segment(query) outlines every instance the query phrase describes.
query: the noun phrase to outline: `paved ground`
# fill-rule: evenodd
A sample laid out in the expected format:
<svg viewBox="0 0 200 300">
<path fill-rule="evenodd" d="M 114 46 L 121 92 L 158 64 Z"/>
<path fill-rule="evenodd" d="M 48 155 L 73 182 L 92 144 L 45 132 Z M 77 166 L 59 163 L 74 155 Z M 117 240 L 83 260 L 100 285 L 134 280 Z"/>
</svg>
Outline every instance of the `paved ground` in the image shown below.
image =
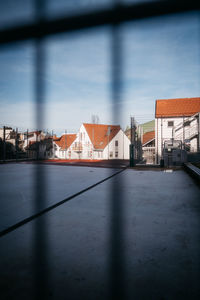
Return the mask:
<svg viewBox="0 0 200 300">
<path fill-rule="evenodd" d="M 0 241 L 0 264 L 1 274 L 0 287 L 1 299 L 31 299 L 43 296 L 43 299 L 112 299 L 117 299 L 117 295 L 121 295 L 121 299 L 156 299 L 160 300 L 177 299 L 200 299 L 200 290 L 199 286 L 200 270 L 200 193 L 199 186 L 182 170 L 172 172 L 154 171 L 141 171 L 128 169 L 121 173 L 33 221 L 2 237 Z M 72 193 L 78 188 L 84 187 L 108 175 L 108 170 L 100 169 L 91 172 L 90 168 L 51 166 L 44 166 L 48 169 L 49 183 L 49 198 L 60 200 L 60 197 Z M 25 191 L 26 187 L 25 180 L 29 185 L 32 172 L 30 165 L 15 165 L 14 171 L 7 169 L 1 170 L 1 208 L 5 206 L 7 217 L 2 220 L 9 219 L 8 214 L 9 208 L 11 217 L 15 215 L 20 216 L 18 211 L 23 205 L 19 197 L 14 197 L 19 188 Z M 7 172 L 10 182 L 2 189 L 2 174 Z M 31 202 L 31 193 L 27 192 L 26 196 Z M 113 220 L 117 223 L 119 227 L 113 227 Z M 62 181 L 63 176 L 68 179 Z"/>
<path fill-rule="evenodd" d="M 46 207 L 66 198 L 105 178 L 118 171 L 118 170 L 98 168 L 88 168 L 57 165 L 40 165 L 21 163 L 15 164 L 10 164 L 0 165 L 0 223 L 0 231 L 31 215 Z M 36 207 L 34 202 L 38 188 L 42 189 L 42 187 L 45 187 L 45 197 L 40 207 Z M 41 174 L 45 175 L 45 181 L 39 183 L 39 188 L 35 178 L 38 171 L 39 177 Z"/>
</svg>

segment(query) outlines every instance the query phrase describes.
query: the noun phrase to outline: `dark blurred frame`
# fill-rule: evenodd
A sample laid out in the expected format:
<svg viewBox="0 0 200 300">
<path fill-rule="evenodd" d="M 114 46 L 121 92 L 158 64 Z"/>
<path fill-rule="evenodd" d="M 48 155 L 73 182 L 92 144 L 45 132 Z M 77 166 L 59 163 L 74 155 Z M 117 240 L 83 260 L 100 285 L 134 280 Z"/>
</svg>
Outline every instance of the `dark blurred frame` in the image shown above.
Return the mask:
<svg viewBox="0 0 200 300">
<path fill-rule="evenodd" d="M 188 1 L 155 1 L 132 4 L 120 3 L 120 1 L 114 0 L 112 6 L 108 8 L 95 10 L 88 13 L 78 13 L 72 16 L 68 15 L 51 19 L 45 17 L 45 1 L 41 0 L 35 0 L 36 16 L 35 20 L 30 24 L 24 24 L 5 29 L 0 31 L 0 47 L 17 42 L 31 40 L 35 40 L 36 55 L 35 58 L 35 98 L 37 114 L 37 128 L 41 128 L 43 116 L 42 104 L 44 100 L 45 89 L 43 79 L 43 74 L 45 70 L 45 55 L 43 47 L 44 39 L 48 36 L 61 33 L 76 32 L 80 30 L 98 27 L 109 24 L 112 28 L 112 45 L 111 49 L 112 55 L 112 90 L 113 112 L 114 120 L 120 120 L 120 111 L 118 103 L 120 103 L 121 79 L 121 70 L 123 66 L 119 33 L 121 24 L 128 21 L 133 21 L 171 14 L 181 13 L 191 11 L 199 11 L 200 7 L 200 2 L 192 0 Z M 123 206 L 122 200 L 123 196 L 120 187 L 119 177 L 113 180 L 111 203 L 110 208 L 111 212 L 110 241 L 110 281 L 111 293 L 109 299 L 126 299 L 125 293 L 124 281 L 125 275 L 123 270 L 124 266 L 123 243 Z M 38 218 L 35 227 L 34 244 L 35 258 L 36 298 L 44 298 L 48 293 L 48 266 L 47 257 L 48 245 L 47 241 L 48 229 L 43 219 Z M 36 183 L 35 210 L 39 211 L 45 207 L 45 172 L 41 165 L 36 168 L 35 179 Z"/>
</svg>

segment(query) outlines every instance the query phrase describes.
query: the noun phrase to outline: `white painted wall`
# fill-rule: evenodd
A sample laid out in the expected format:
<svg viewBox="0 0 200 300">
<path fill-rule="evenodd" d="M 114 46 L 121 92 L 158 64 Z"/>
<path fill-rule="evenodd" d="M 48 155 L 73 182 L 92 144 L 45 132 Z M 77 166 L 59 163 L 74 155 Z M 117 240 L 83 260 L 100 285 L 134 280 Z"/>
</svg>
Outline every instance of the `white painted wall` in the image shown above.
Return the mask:
<svg viewBox="0 0 200 300">
<path fill-rule="evenodd" d="M 129 159 L 129 149 L 130 141 L 128 138 L 121 129 L 120 130 L 117 134 L 109 143 L 105 148 L 103 152 L 103 159 Z M 118 148 L 115 143 L 117 140 L 118 142 Z M 109 158 L 108 156 L 109 153 Z"/>
<path fill-rule="evenodd" d="M 182 117 L 179 117 L 175 118 L 156 118 L 155 125 L 155 139 L 156 157 L 157 163 L 160 163 L 160 160 L 162 156 L 162 152 L 164 141 L 173 138 L 174 134 L 173 129 L 173 127 L 168 127 L 168 122 L 173 121 L 174 123 L 174 127 L 175 127 L 182 122 L 184 118 Z"/>
<path fill-rule="evenodd" d="M 175 117 L 173 118 L 156 118 L 155 125 L 155 140 L 156 158 L 156 162 L 160 164 L 160 160 L 162 157 L 162 151 L 164 143 L 165 140 L 169 140 L 173 138 L 176 140 L 181 140 L 182 142 L 186 139 L 189 139 L 191 135 L 191 130 L 193 130 L 196 121 L 196 126 L 198 126 L 198 124 L 197 119 L 191 122 L 189 126 L 184 127 L 182 126 L 183 122 L 188 118 L 186 117 Z M 191 151 L 196 152 L 197 150 L 197 138 L 193 138 L 195 139 L 191 139 L 190 143 L 191 147 Z M 167 123 L 171 121 L 175 122 L 173 127 L 169 127 Z M 179 127 L 180 125 L 180 129 L 177 133 L 175 129 Z"/>
<path fill-rule="evenodd" d="M 83 124 L 82 124 L 78 132 L 75 140 L 69 148 L 65 151 L 61 150 L 59 146 L 54 142 L 54 158 L 65 159 L 93 159 L 97 160 L 108 159 L 129 159 L 129 149 L 130 141 L 121 129 L 117 134 L 103 150 L 94 150 L 93 147 L 92 141 L 91 141 Z M 75 151 L 79 149 L 79 143 L 80 143 L 82 150 L 81 152 Z M 117 140 L 118 142 L 118 146 L 114 145 Z M 111 156 L 112 153 L 112 158 Z"/>
</svg>

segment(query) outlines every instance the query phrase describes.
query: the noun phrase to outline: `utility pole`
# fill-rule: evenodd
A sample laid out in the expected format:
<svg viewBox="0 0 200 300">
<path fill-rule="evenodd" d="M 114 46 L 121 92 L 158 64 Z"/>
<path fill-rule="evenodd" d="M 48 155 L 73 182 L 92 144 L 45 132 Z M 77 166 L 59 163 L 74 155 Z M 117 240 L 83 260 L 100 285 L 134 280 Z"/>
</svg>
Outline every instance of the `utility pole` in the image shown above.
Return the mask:
<svg viewBox="0 0 200 300">
<path fill-rule="evenodd" d="M 92 157 L 94 160 L 94 126 L 92 129 L 92 134 L 93 144 L 93 148 Z"/>
<path fill-rule="evenodd" d="M 6 155 L 6 128 L 4 125 L 3 130 L 3 160 L 5 163 Z"/>
<path fill-rule="evenodd" d="M 65 153 L 65 159 L 67 159 L 67 132 L 65 129 L 65 137 L 64 141 L 65 141 L 64 145 Z"/>
<path fill-rule="evenodd" d="M 130 152 L 130 167 L 133 167 L 135 164 L 134 158 L 135 146 L 135 122 L 134 117 L 131 117 L 131 137 Z"/>
<path fill-rule="evenodd" d="M 54 149 L 53 138 L 54 134 L 53 136 L 53 129 L 52 132 L 52 156 L 54 160 Z"/>
<path fill-rule="evenodd" d="M 28 157 L 28 128 L 27 130 L 27 159 Z"/>
<path fill-rule="evenodd" d="M 38 130 L 36 130 L 36 157 L 38 161 L 39 159 L 39 148 L 38 135 Z"/>
<path fill-rule="evenodd" d="M 15 140 L 15 144 L 16 158 L 16 162 L 18 158 L 18 128 L 16 128 Z"/>
<path fill-rule="evenodd" d="M 108 161 L 109 159 L 109 138 L 111 130 L 110 126 L 108 126 L 107 134 L 108 144 Z"/>
</svg>

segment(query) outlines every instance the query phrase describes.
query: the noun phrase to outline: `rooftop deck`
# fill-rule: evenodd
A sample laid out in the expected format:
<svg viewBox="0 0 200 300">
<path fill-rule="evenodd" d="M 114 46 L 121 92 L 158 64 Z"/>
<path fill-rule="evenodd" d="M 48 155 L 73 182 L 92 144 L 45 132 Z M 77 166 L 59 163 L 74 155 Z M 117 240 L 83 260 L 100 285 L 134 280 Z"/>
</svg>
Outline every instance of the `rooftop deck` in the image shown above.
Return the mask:
<svg viewBox="0 0 200 300">
<path fill-rule="evenodd" d="M 0 267 L 1 271 L 0 290 L 1 299 L 32 299 L 42 297 L 46 299 L 110 299 L 114 292 L 110 289 L 112 281 L 110 277 L 114 276 L 112 264 L 115 254 L 122 264 L 118 276 L 120 288 L 116 286 L 116 291 L 120 291 L 123 299 L 166 299 L 200 299 L 200 290 L 199 286 L 200 270 L 200 193 L 199 187 L 188 174 L 181 170 L 170 172 L 155 170 L 148 171 L 127 169 L 122 172 L 61 205 L 38 218 L 1 237 L 0 242 Z M 32 181 L 35 166 L 30 164 L 0 165 L 0 180 L 1 184 L 0 195 L 0 225 L 2 230 L 35 212 L 33 192 L 35 187 Z M 112 169 L 48 165 L 42 165 L 47 175 L 46 187 L 47 193 L 46 200 L 42 203 L 41 210 L 117 172 L 117 169 Z M 113 210 L 113 194 L 117 199 L 118 195 L 122 195 L 120 209 Z M 120 223 L 119 232 L 113 232 L 112 221 L 117 219 Z M 118 239 L 116 245 L 120 245 L 120 252 L 115 252 L 113 236 Z"/>
</svg>

